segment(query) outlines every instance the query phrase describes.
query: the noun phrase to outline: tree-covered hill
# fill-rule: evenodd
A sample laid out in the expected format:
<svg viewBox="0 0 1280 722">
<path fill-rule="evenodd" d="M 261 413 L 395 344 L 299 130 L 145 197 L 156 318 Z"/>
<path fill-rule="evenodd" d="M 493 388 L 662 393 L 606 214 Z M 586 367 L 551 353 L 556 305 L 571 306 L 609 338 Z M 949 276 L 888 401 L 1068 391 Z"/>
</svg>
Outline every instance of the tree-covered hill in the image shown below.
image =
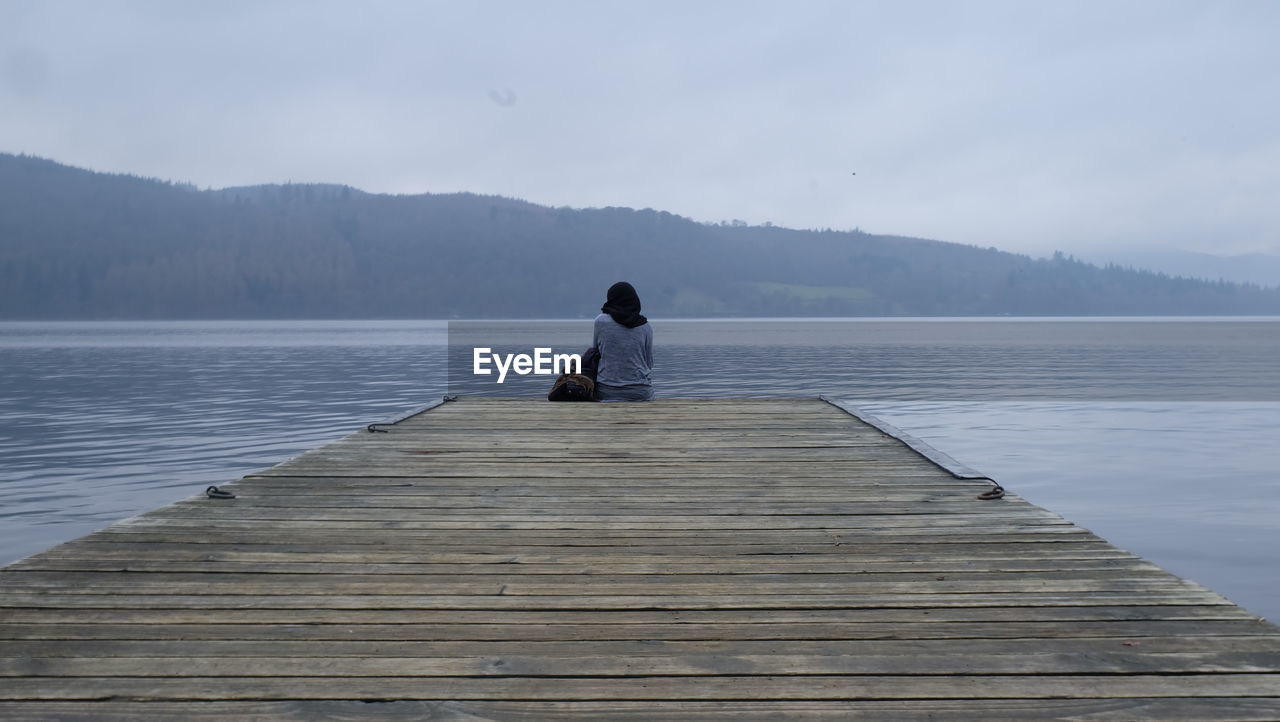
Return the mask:
<svg viewBox="0 0 1280 722">
<path fill-rule="evenodd" d="M 1046 260 L 965 245 L 847 231 L 807 231 L 737 224 L 709 225 L 655 210 L 549 208 L 506 198 L 459 194 L 398 196 L 371 194 L 341 185 L 272 185 L 212 190 L 137 177 L 89 172 L 33 157 L 0 154 L 0 317 L 12 319 L 131 318 L 363 318 L 568 317 L 594 314 L 609 284 L 628 279 L 640 290 L 647 313 L 657 316 L 1232 314 L 1280 313 L 1280 290 L 1182 279 L 1116 267 L 1101 268 L 1060 256 Z"/>
</svg>

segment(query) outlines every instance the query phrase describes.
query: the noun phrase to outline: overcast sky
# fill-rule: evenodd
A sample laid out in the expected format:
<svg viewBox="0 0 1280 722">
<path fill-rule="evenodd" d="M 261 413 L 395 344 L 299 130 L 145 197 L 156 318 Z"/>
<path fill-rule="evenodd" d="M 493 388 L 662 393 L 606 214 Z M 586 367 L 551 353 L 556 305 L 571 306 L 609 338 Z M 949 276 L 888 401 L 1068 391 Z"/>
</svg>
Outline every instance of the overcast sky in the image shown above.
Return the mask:
<svg viewBox="0 0 1280 722">
<path fill-rule="evenodd" d="M 215 187 L 272 182 L 338 182 L 377 192 L 473 192 L 511 196 L 549 205 L 653 207 L 706 221 L 736 219 L 805 228 L 828 227 L 927 237 L 1033 253 L 1159 248 L 1231 253 L 1280 249 L 1280 1 L 830 2 L 233 2 L 0 0 L 0 148 L 103 171 L 135 173 Z"/>
</svg>

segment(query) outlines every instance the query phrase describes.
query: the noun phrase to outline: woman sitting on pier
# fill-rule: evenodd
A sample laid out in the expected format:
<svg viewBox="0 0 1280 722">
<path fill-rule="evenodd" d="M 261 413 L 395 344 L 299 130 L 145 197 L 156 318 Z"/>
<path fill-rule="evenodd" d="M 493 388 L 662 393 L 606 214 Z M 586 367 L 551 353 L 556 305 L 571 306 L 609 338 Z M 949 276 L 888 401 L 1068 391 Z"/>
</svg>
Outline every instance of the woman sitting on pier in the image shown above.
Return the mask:
<svg viewBox="0 0 1280 722">
<path fill-rule="evenodd" d="M 641 304 L 635 289 L 628 282 L 618 282 L 608 289 L 606 302 L 594 322 L 593 344 L 599 351 L 600 357 L 595 388 L 595 399 L 602 401 L 648 401 L 654 398 L 650 375 L 652 364 L 652 329 L 645 316 L 640 314 Z"/>
</svg>

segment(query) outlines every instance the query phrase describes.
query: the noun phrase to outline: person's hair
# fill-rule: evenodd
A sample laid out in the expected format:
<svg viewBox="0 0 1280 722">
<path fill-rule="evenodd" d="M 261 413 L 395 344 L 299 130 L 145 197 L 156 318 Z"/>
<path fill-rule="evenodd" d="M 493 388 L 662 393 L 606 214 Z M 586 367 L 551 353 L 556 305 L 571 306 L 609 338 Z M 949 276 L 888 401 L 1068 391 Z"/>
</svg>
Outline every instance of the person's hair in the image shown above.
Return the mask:
<svg viewBox="0 0 1280 722">
<path fill-rule="evenodd" d="M 606 303 L 602 306 L 601 311 L 607 314 L 616 322 L 629 328 L 633 328 L 647 323 L 646 317 L 641 314 L 641 302 L 635 289 L 629 282 L 621 281 L 614 284 L 608 289 Z"/>
</svg>

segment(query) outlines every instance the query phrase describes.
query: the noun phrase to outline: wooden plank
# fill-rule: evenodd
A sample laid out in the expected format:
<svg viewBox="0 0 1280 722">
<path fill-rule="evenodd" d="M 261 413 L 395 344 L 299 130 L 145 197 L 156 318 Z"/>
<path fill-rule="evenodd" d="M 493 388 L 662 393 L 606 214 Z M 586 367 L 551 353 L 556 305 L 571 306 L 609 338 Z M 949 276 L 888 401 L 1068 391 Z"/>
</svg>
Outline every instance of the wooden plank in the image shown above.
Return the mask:
<svg viewBox="0 0 1280 722">
<path fill-rule="evenodd" d="M 649 720 L 653 719 L 767 721 L 799 719 L 866 720 L 961 720 L 966 721 L 1075 719 L 1122 720 L 1273 722 L 1280 717 L 1280 698 L 1170 697 L 1166 698 L 961 700 L 885 700 L 708 702 L 618 701 L 594 702 L 534 701 L 401 701 L 378 700 L 376 704 L 346 700 L 212 701 L 194 705 L 189 702 L 134 702 L 124 701 L 17 703 L 0 702 L 0 717 L 10 720 L 111 720 L 170 719 L 217 720 L 240 719 L 515 720 Z"/>
<path fill-rule="evenodd" d="M 850 523 L 856 520 L 870 523 L 937 522 L 945 523 L 955 520 L 1039 520 L 1041 524 L 1055 525 L 1067 523 L 1034 510 L 1020 515 L 1017 504 L 1002 505 L 1002 509 L 980 514 L 967 514 L 972 508 L 969 502 L 903 505 L 885 504 L 811 504 L 778 502 L 747 506 L 739 504 L 707 505 L 680 503 L 638 506 L 634 504 L 557 504 L 553 502 L 525 504 L 519 513 L 510 514 L 510 503 L 495 502 L 452 506 L 428 503 L 396 505 L 371 505 L 367 503 L 307 505 L 226 506 L 213 510 L 193 505 L 177 505 L 163 512 L 145 515 L 146 520 L 170 519 L 289 520 L 357 521 L 373 519 L 387 521 L 441 521 L 477 519 L 500 521 L 536 519 L 578 521 L 606 518 L 611 521 L 683 523 L 682 528 L 693 528 L 694 519 L 720 521 L 719 517 L 743 517 L 776 521 L 778 517 L 798 517 L 824 522 Z"/>
<path fill-rule="evenodd" d="M 1119 645 L 1128 642 L 1141 646 L 1148 637 L 1176 634 L 1187 640 L 1214 640 L 1255 635 L 1269 635 L 1271 630 L 1256 620 L 1188 620 L 1171 613 L 1168 621 L 942 622 L 912 625 L 899 622 L 745 623 L 724 622 L 627 624 L 555 622 L 494 624 L 424 623 L 408 624 L 392 618 L 390 624 L 343 621 L 339 615 L 318 610 L 302 615 L 299 610 L 227 610 L 218 614 L 219 624 L 206 623 L 210 613 L 185 610 L 62 610 L 90 618 L 87 622 L 0 624 L 0 637 L 6 647 L 24 639 L 41 643 L 68 639 L 84 650 L 79 656 L 91 654 L 84 640 L 173 641 L 197 651 L 201 640 L 259 641 L 274 645 L 288 641 L 347 642 L 354 637 L 371 642 L 412 642 L 416 644 L 447 642 L 488 642 L 527 645 L 574 640 L 578 642 L 635 641 L 651 646 L 670 641 L 784 641 L 811 640 L 834 642 L 865 640 L 907 641 L 965 639 L 1007 640 L 1108 639 Z M 376 613 L 403 618 L 419 614 L 411 610 L 401 613 L 382 610 L 375 612 L 347 612 L 349 619 L 367 619 Z M 136 620 L 131 623 L 91 622 L 102 617 Z M 235 623 L 252 612 L 259 612 L 248 617 L 254 623 Z M 39 619 L 41 610 L 31 610 L 28 619 Z M 560 613 L 570 618 L 592 611 Z M 1175 611 L 1185 607 L 1164 607 Z"/>
<path fill-rule="evenodd" d="M 0 620 L 10 623 L 145 624 L 201 624 L 334 625 L 405 624 L 406 630 L 423 625 L 479 625 L 536 629 L 553 624 L 613 626 L 643 624 L 652 628 L 685 627 L 695 630 L 709 624 L 735 624 L 762 627 L 793 624 L 839 625 L 886 624 L 907 633 L 923 632 L 928 625 L 960 623 L 969 625 L 971 636 L 980 636 L 1005 625 L 1021 622 L 1062 622 L 1061 629 L 1070 629 L 1083 622 L 1175 621 L 1182 622 L 1224 621 L 1247 622 L 1250 635 L 1263 635 L 1275 628 L 1234 605 L 1217 605 L 1083 606 L 1031 606 L 931 608 L 876 607 L 852 609 L 774 609 L 767 615 L 751 609 L 605 611 L 597 609 L 535 611 L 522 609 L 505 611 L 499 619 L 489 610 L 461 610 L 365 609 L 361 610 L 305 609 L 223 609 L 213 621 L 207 611 L 175 609 L 132 610 L 126 607 L 99 609 L 17 608 L 0 610 Z"/>
<path fill-rule="evenodd" d="M 555 517 L 564 514 L 618 516 L 826 516 L 914 516 L 959 515 L 972 511 L 972 496 L 947 500 L 930 499 L 907 501 L 804 501 L 776 499 L 703 501 L 681 498 L 610 503 L 604 500 L 582 503 L 559 501 L 564 497 L 526 497 L 521 499 L 522 516 Z M 513 498 L 495 495 L 444 499 L 429 496 L 371 497 L 319 497 L 312 495 L 300 497 L 246 498 L 236 504 L 210 509 L 205 503 L 181 502 L 146 518 L 223 517 L 244 519 L 265 518 L 381 518 L 432 519 L 432 510 L 454 517 L 472 515 L 502 518 L 502 512 L 510 509 Z M 1035 518 L 1039 510 L 1031 508 L 1026 515 L 1017 513 L 1025 502 L 1010 501 L 981 517 L 1014 516 L 1018 518 Z M 1043 519 L 1057 520 L 1043 514 Z"/>
<path fill-rule="evenodd" d="M 1051 519 L 1022 519 L 1016 516 L 979 515 L 970 517 L 919 515 L 906 517 L 870 518 L 860 515 L 805 515 L 798 517 L 741 516 L 737 517 L 653 516 L 624 516 L 606 519 L 596 515 L 579 515 L 539 516 L 529 513 L 504 515 L 484 515 L 477 519 L 461 519 L 456 515 L 426 515 L 401 519 L 243 519 L 207 517 L 186 518 L 179 516 L 138 517 L 120 524 L 138 529 L 159 528 L 203 528 L 237 530 L 256 530 L 268 526 L 274 530 L 308 530 L 329 531 L 348 529 L 358 530 L 517 529 L 601 530 L 615 529 L 740 530 L 748 531 L 810 529 L 830 530 L 907 529 L 916 534 L 936 532 L 942 529 L 975 530 L 995 534 L 1005 534 L 1023 531 L 1071 534 L 1085 533 L 1069 524 Z"/>
<path fill-rule="evenodd" d="M 765 610 L 788 609 L 866 609 L 888 607 L 919 608 L 1039 606 L 1194 605 L 1231 604 L 1213 592 L 1162 588 L 1109 591 L 1083 590 L 1063 592 L 1016 591 L 989 593 L 966 592 L 925 594 L 681 594 L 593 595 L 576 594 L 516 595 L 503 594 L 500 587 L 487 594 L 420 595 L 379 595 L 375 589 L 359 595 L 315 594 L 291 594 L 280 588 L 277 594 L 195 594 L 55 593 L 45 590 L 0 593 L 0 607 L 28 608 L 59 607 L 70 609 L 115 608 L 148 609 L 376 609 L 383 608 L 398 609 L 547 610 L 744 609 Z"/>
<path fill-rule="evenodd" d="M 920 598 L 951 599 L 963 595 L 1040 595 L 1165 594 L 1175 598 L 1202 599 L 1213 593 L 1181 580 L 1151 579 L 947 580 L 934 583 L 842 581 L 838 582 L 804 581 L 771 583 L 740 580 L 707 582 L 638 580 L 634 582 L 585 578 L 561 582 L 544 575 L 502 576 L 461 581 L 428 579 L 365 583 L 355 580 L 338 583 L 308 576 L 294 576 L 286 581 L 276 578 L 260 582 L 217 579 L 225 574 L 201 581 L 125 580 L 83 586 L 90 582 L 69 580 L 56 582 L 18 580 L 3 591 L 5 599 L 37 594 L 84 597 L 121 595 L 136 598 L 150 595 L 204 597 L 246 596 L 261 597 L 332 594 L 337 597 L 375 596 L 383 598 L 440 597 L 559 597 L 569 592 L 589 603 L 591 598 L 665 597 L 761 597 L 796 598 L 799 606 L 818 596 L 839 597 L 858 607 L 858 597 L 874 598 L 888 604 L 921 604 Z"/>
<path fill-rule="evenodd" d="M 939 574 L 934 572 L 876 572 L 852 573 L 811 570 L 800 573 L 744 571 L 736 573 L 706 572 L 616 574 L 611 571 L 599 574 L 553 572 L 538 574 L 506 571 L 522 565 L 492 565 L 478 572 L 459 573 L 455 570 L 428 574 L 381 574 L 363 570 L 353 573 L 335 573 L 323 570 L 291 575 L 287 580 L 292 590 L 327 589 L 340 593 L 345 589 L 375 588 L 379 593 L 398 594 L 397 589 L 420 591 L 424 586 L 439 589 L 463 588 L 472 584 L 508 583 L 508 593 L 521 593 L 511 589 L 551 590 L 568 585 L 588 584 L 599 589 L 625 588 L 668 589 L 695 586 L 716 586 L 728 591 L 743 591 L 746 587 L 761 594 L 774 587 L 786 590 L 811 588 L 836 589 L 855 586 L 868 593 L 946 591 L 962 586 L 974 590 L 999 590 L 1004 585 L 1043 589 L 1070 588 L 1167 586 L 1200 590 L 1199 586 L 1156 568 L 1146 569 L 1040 571 L 1033 575 L 1012 575 L 1006 572 L 978 572 Z M 23 588 L 55 589 L 84 586 L 83 593 L 116 585 L 136 590 L 153 587 L 179 589 L 186 585 L 207 585 L 221 589 L 270 587 L 283 581 L 276 571 L 180 572 L 154 571 L 121 574 L 118 570 L 71 571 L 57 570 L 29 570 L 11 575 L 7 591 Z"/>
<path fill-rule="evenodd" d="M 306 555 L 302 561 L 268 561 L 192 559 L 176 560 L 153 557 L 140 561 L 125 557 L 99 559 L 87 554 L 68 558 L 35 558 L 12 564 L 14 571 L 77 572 L 151 572 L 324 575 L 465 575 L 492 574 L 501 569 L 502 575 L 646 575 L 823 574 L 858 575 L 858 579 L 925 578 L 943 574 L 967 578 L 1000 578 L 1007 572 L 1039 572 L 1050 575 L 1065 572 L 1128 577 L 1167 573 L 1146 561 L 1123 559 L 1054 559 L 1044 560 L 994 559 L 977 562 L 971 559 L 938 559 L 917 562 L 902 560 L 875 562 L 855 561 L 845 557 L 830 559 L 804 557 L 787 561 L 723 559 L 670 563 L 657 557 L 638 563 L 620 556 L 595 563 L 574 563 L 559 559 L 549 562 L 493 562 L 486 564 L 450 563 L 419 563 L 417 558 L 401 556 L 399 561 L 386 562 L 381 555 L 365 555 L 357 560 L 340 562 L 332 555 L 327 559 Z"/>
<path fill-rule="evenodd" d="M 672 564 L 703 563 L 707 556 L 765 562 L 772 556 L 781 561 L 812 557 L 835 562 L 943 561 L 955 556 L 961 559 L 1137 559 L 1132 555 L 1088 535 L 1025 535 L 992 541 L 948 535 L 886 538 L 863 534 L 792 531 L 786 537 L 799 537 L 793 544 L 780 543 L 777 537 L 746 534 L 712 534 L 692 536 L 669 531 L 601 532 L 590 548 L 581 548 L 588 538 L 579 533 L 550 530 L 533 533 L 508 532 L 488 535 L 448 533 L 378 536 L 382 543 L 374 544 L 350 536 L 339 539 L 260 536 L 261 540 L 235 538 L 182 536 L 167 542 L 164 534 L 104 532 L 42 552 L 29 560 L 68 558 L 98 559 L 189 558 L 213 561 L 226 560 L 294 561 L 308 559 L 319 562 L 374 560 L 368 555 L 385 555 L 391 560 L 422 562 L 527 563 L 564 561 L 617 561 L 624 556 L 634 561 L 669 560 Z M 666 546 L 685 546 L 677 556 Z M 425 549 L 422 538 L 431 539 Z M 527 547 L 558 547 L 553 549 L 536 549 Z"/>
<path fill-rule="evenodd" d="M 0 689 L 0 700 L 88 700 L 116 697 L 138 700 L 402 699 L 407 700 L 577 700 L 586 701 L 711 700 L 984 699 L 1098 699 L 1201 696 L 1275 698 L 1280 695 L 1280 674 L 986 675 L 956 675 L 828 676 L 824 675 L 628 677 L 620 678 L 574 677 L 506 677 L 484 678 L 424 677 L 405 678 L 332 676 L 328 677 L 76 677 L 73 684 L 61 684 L 54 678 L 29 677 L 8 679 Z"/>
<path fill-rule="evenodd" d="M 574 676 L 629 678 L 641 676 L 719 677 L 725 675 L 930 675 L 963 675 L 978 669 L 989 675 L 1131 674 L 1138 669 L 1147 674 L 1248 673 L 1271 670 L 1280 662 L 1280 651 L 1215 651 L 1159 652 L 1123 648 L 1106 650 L 1000 653 L 964 652 L 915 655 L 858 653 L 796 654 L 779 653 L 749 654 L 723 649 L 716 651 L 683 650 L 678 653 L 620 657 L 616 654 L 553 655 L 537 654 L 398 656 L 388 649 L 371 656 L 304 655 L 272 656 L 199 657 L 181 653 L 171 657 L 136 657 L 115 655 L 108 658 L 40 656 L 0 657 L 0 678 L 63 677 L 171 678 L 176 660 L 180 660 L 184 675 L 203 677 L 276 678 L 329 676 L 394 678 L 403 677 L 463 678 L 508 677 L 556 678 Z M 1274 675 L 1271 683 L 1280 686 L 1280 675 Z"/>
<path fill-rule="evenodd" d="M 857 656 L 881 658 L 887 664 L 905 664 L 920 656 L 950 657 L 952 662 L 969 655 L 1001 656 L 1016 662 L 1025 655 L 1077 655 L 1060 661 L 1074 665 L 1082 654 L 1149 656 L 1156 663 L 1179 662 L 1171 655 L 1253 655 L 1252 666 L 1268 655 L 1280 654 L 1270 635 L 1214 638 L 1145 636 L 1138 641 L 1116 637 L 978 638 L 937 638 L 917 640 L 862 639 L 858 640 L 796 639 L 738 640 L 571 640 L 372 641 L 328 640 L 104 640 L 100 641 L 60 640 L 15 641 L 5 646 L 9 657 L 0 674 L 13 677 L 23 658 L 84 660 L 121 659 L 223 658 L 322 659 L 326 658 L 465 659 L 524 657 L 529 666 L 541 658 L 582 659 L 609 656 L 616 661 L 601 660 L 599 676 L 629 675 L 623 664 L 638 658 L 661 658 L 661 664 L 670 665 L 682 655 L 729 655 L 758 658 L 762 664 L 776 665 L 780 658 L 802 656 L 821 658 Z M 413 675 L 406 670 L 387 669 L 385 676 Z M 698 674 L 711 674 L 715 668 L 704 661 Z M 491 669 L 475 671 L 477 675 L 494 674 Z M 818 663 L 848 664 L 847 659 Z M 121 676 L 125 672 L 117 670 L 106 676 Z M 1056 660 L 1039 660 L 1050 665 Z"/>
<path fill-rule="evenodd" d="M 785 530 L 799 539 L 793 544 L 776 536 L 751 535 L 745 530 L 739 543 L 709 529 L 697 534 L 672 529 L 582 530 L 542 529 L 445 530 L 388 528 L 368 530 L 292 530 L 289 535 L 258 529 L 201 529 L 199 539 L 193 539 L 190 526 L 105 529 L 97 543 L 112 544 L 112 540 L 133 544 L 152 542 L 204 544 L 216 549 L 232 545 L 272 546 L 303 550 L 313 546 L 378 547 L 385 549 L 409 548 L 421 550 L 505 554 L 510 558 L 527 550 L 543 551 L 606 550 L 610 553 L 632 552 L 647 555 L 667 553 L 754 556 L 810 554 L 847 554 L 872 545 L 894 548 L 916 544 L 918 553 L 928 554 L 930 550 L 1009 548 L 1023 550 L 1096 548 L 1097 537 L 1077 528 L 1063 527 L 1051 531 L 989 528 L 967 529 L 918 529 L 857 532 L 846 530 Z M 467 545 L 467 534 L 475 538 L 474 544 Z"/>
</svg>

